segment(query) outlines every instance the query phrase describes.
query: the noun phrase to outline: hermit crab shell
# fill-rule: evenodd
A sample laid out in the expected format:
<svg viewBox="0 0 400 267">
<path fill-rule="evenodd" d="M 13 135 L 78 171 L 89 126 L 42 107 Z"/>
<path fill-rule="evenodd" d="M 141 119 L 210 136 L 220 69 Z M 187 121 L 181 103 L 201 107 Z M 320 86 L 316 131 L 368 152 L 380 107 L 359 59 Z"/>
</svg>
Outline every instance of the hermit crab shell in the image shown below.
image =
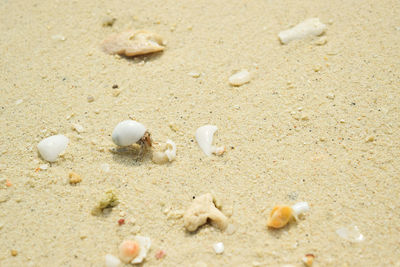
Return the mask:
<svg viewBox="0 0 400 267">
<path fill-rule="evenodd" d="M 143 136 L 145 134 L 146 130 L 145 126 L 138 122 L 131 120 L 127 120 L 120 122 L 114 129 L 112 135 L 112 139 L 115 144 L 119 146 L 128 146 L 138 142 Z"/>
<path fill-rule="evenodd" d="M 164 50 L 164 42 L 161 36 L 154 33 L 142 30 L 138 31 L 133 30 L 129 30 L 117 34 L 113 34 L 103 41 L 102 47 L 105 52 L 109 54 L 118 54 L 127 56 L 131 56 L 142 55 L 157 52 Z"/>
</svg>

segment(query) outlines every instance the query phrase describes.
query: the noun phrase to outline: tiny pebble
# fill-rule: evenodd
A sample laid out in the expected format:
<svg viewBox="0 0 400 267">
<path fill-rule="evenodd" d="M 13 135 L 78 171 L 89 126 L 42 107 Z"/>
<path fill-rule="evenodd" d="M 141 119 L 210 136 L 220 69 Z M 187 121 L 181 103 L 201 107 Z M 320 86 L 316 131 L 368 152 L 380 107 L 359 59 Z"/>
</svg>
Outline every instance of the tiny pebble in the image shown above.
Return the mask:
<svg viewBox="0 0 400 267">
<path fill-rule="evenodd" d="M 331 100 L 333 100 L 335 97 L 336 96 L 332 93 L 328 93 L 326 97 Z"/>
<path fill-rule="evenodd" d="M 118 220 L 118 223 L 121 227 L 121 225 L 125 224 L 125 219 L 122 218 Z"/>
<path fill-rule="evenodd" d="M 70 172 L 69 175 L 69 183 L 72 184 L 76 184 L 81 182 L 82 180 L 82 179 L 78 174 L 74 172 Z"/>
<path fill-rule="evenodd" d="M 120 87 L 116 84 L 115 84 L 111 87 L 114 89 L 116 89 Z"/>
<path fill-rule="evenodd" d="M 16 256 L 18 255 L 18 251 L 16 250 L 11 250 L 11 255 L 15 257 Z"/>
<path fill-rule="evenodd" d="M 224 244 L 221 242 L 217 242 L 219 243 L 215 243 L 213 246 L 214 250 L 216 254 L 222 254 L 224 251 Z"/>
<path fill-rule="evenodd" d="M 16 101 L 15 104 L 16 105 L 18 105 L 22 103 L 23 101 L 24 100 L 20 99 Z"/>
<path fill-rule="evenodd" d="M 200 73 L 198 72 L 192 71 L 188 73 L 188 75 L 194 78 L 196 78 L 200 77 Z"/>
<path fill-rule="evenodd" d="M 240 86 L 249 82 L 250 82 L 250 73 L 246 70 L 244 69 L 238 72 L 237 72 L 231 76 L 230 75 L 229 81 L 230 85 L 235 86 Z"/>
<path fill-rule="evenodd" d="M 65 36 L 58 34 L 54 35 L 51 37 L 53 40 L 61 41 L 65 41 L 66 40 Z"/>
<path fill-rule="evenodd" d="M 76 131 L 77 133 L 81 133 L 84 132 L 84 127 L 82 125 L 78 124 L 72 124 L 72 129 Z"/>
<path fill-rule="evenodd" d="M 90 103 L 94 101 L 94 97 L 92 95 L 88 95 L 90 96 L 87 96 L 87 101 Z"/>
<path fill-rule="evenodd" d="M 157 260 L 164 258 L 166 256 L 166 252 L 164 250 L 161 250 L 157 251 L 155 255 L 156 259 L 159 259 Z"/>
</svg>

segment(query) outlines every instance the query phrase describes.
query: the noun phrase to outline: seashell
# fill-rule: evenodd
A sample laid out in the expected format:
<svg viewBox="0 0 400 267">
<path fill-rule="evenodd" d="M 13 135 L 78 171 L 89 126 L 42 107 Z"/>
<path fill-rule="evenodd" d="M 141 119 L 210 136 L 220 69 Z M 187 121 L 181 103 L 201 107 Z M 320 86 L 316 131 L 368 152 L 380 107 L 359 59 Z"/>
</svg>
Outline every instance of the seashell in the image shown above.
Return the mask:
<svg viewBox="0 0 400 267">
<path fill-rule="evenodd" d="M 138 122 L 131 120 L 126 120 L 119 123 L 118 124 L 114 129 L 112 135 L 112 139 L 115 144 L 119 146 L 129 146 L 136 143 L 137 142 L 143 137 L 146 131 L 146 130 L 145 126 Z"/>
<path fill-rule="evenodd" d="M 171 140 L 167 140 L 165 145 L 161 150 L 163 151 L 154 151 L 153 154 L 152 161 L 158 164 L 162 164 L 173 161 L 176 157 L 176 144 Z"/>
<path fill-rule="evenodd" d="M 106 254 L 105 257 L 105 266 L 108 267 L 118 267 L 121 263 L 121 261 L 116 257 L 110 254 Z"/>
<path fill-rule="evenodd" d="M 151 240 L 149 237 L 137 236 L 136 235 L 135 240 L 139 245 L 140 249 L 139 254 L 129 263 L 133 264 L 137 264 L 143 262 L 143 261 L 146 257 L 149 250 L 151 246 Z"/>
<path fill-rule="evenodd" d="M 297 203 L 291 207 L 293 212 L 293 216 L 297 221 L 299 215 L 309 211 L 310 209 L 310 208 L 307 202 L 300 202 L 298 203 Z"/>
<path fill-rule="evenodd" d="M 288 206 L 275 206 L 272 210 L 270 214 L 268 219 L 267 224 L 268 227 L 277 228 L 281 228 L 285 226 L 289 221 L 292 217 L 292 208 Z"/>
<path fill-rule="evenodd" d="M 238 72 L 237 72 L 231 76 L 230 75 L 229 81 L 230 85 L 235 86 L 240 86 L 246 83 L 250 82 L 250 73 L 246 70 L 244 69 Z"/>
<path fill-rule="evenodd" d="M 320 22 L 319 18 L 310 18 L 285 31 L 281 31 L 278 35 L 279 38 L 282 44 L 286 44 L 290 42 L 290 41 L 302 39 L 312 36 L 318 36 L 324 33 L 325 29 L 326 29 L 326 25 Z"/>
<path fill-rule="evenodd" d="M 51 162 L 55 162 L 58 158 L 59 155 L 66 150 L 67 146 L 68 146 L 69 140 L 66 136 L 62 135 L 55 135 L 44 139 L 37 145 L 38 150 L 42 158 L 47 161 Z"/>
<path fill-rule="evenodd" d="M 122 262 L 127 263 L 131 262 L 134 258 L 138 256 L 140 251 L 140 246 L 138 242 L 130 240 L 126 240 L 122 242 L 119 247 L 119 257 Z"/>
<path fill-rule="evenodd" d="M 214 133 L 218 130 L 217 126 L 211 125 L 206 125 L 199 127 L 196 131 L 195 136 L 198 143 L 200 147 L 207 156 L 209 156 L 213 153 L 217 155 L 220 155 L 224 153 L 225 149 L 224 147 L 216 147 L 212 145 Z"/>
<path fill-rule="evenodd" d="M 132 56 L 143 55 L 156 52 L 163 51 L 165 47 L 164 46 L 164 42 L 161 36 L 157 35 L 157 34 L 142 30 L 138 31 L 133 30 L 129 30 L 117 34 L 113 34 L 103 41 L 102 47 L 105 52 L 109 54 L 118 54 L 128 56 Z"/>
</svg>

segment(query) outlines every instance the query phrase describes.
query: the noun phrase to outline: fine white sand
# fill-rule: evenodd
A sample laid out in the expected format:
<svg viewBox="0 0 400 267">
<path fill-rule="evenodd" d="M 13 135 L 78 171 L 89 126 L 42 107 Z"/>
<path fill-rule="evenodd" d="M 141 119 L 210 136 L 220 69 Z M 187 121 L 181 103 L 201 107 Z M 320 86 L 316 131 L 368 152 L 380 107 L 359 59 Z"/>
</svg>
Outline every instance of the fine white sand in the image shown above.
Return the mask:
<svg viewBox="0 0 400 267">
<path fill-rule="evenodd" d="M 149 236 L 153 243 L 144 266 L 280 266 L 287 264 L 302 266 L 301 258 L 307 253 L 315 254 L 314 266 L 395 266 L 399 265 L 400 215 L 399 208 L 400 128 L 400 2 L 396 0 L 332 1 L 294 0 L 149 1 L 3 0 L 0 7 L 0 266 L 103 266 L 106 253 L 117 255 L 118 244 L 129 235 Z M 176 161 L 166 165 L 155 165 L 148 156 L 137 162 L 132 155 L 111 154 L 108 149 L 115 147 L 111 139 L 112 130 L 118 122 L 131 118 L 145 124 L 155 141 L 173 140 L 178 148 Z M 105 54 L 98 45 L 109 35 L 128 29 L 144 29 L 160 34 L 168 42 L 164 53 L 130 59 Z M 190 205 L 193 196 L 213 192 L 236 231 L 222 232 L 208 224 L 192 235 L 185 231 L 180 215 Z M 312 16 L 327 24 L 326 45 L 316 45 L 317 38 L 280 44 L 277 34 Z M 268 213 L 277 204 L 291 205 L 306 200 L 312 209 L 301 220 L 280 230 L 267 230 L 266 225 Z M 44 138 L 54 134 L 65 134 L 71 141 L 64 156 L 46 170 L 34 170 L 46 162 L 39 157 L 36 146 Z M 224 156 L 205 156 L 195 141 L 195 129 L 205 124 L 218 125 L 214 144 L 228 148 Z M 105 192 L 113 188 L 121 201 L 108 215 L 92 216 L 90 212 Z M 366 240 L 360 243 L 352 243 L 340 238 L 335 231 L 342 226 L 357 225 Z M 251 82 L 239 87 L 229 86 L 228 78 L 241 68 L 251 72 Z M 68 174 L 72 171 L 82 176 L 82 182 L 74 186 L 68 184 Z M 225 252 L 216 256 L 212 245 L 223 241 Z M 154 254 L 161 249 L 165 250 L 166 258 L 157 261 Z M 82 125 L 85 131 L 79 134 L 71 128 L 73 124 Z M 103 21 L 116 18 L 113 27 L 103 27 Z M 190 77 L 189 72 L 202 73 L 198 78 Z M 126 223 L 120 227 L 117 222 L 124 216 Z M 103 170 L 105 163 L 110 166 L 109 173 Z M 88 103 L 87 96 L 93 96 L 95 101 Z M 5 179 L 13 184 L 8 188 Z"/>
</svg>

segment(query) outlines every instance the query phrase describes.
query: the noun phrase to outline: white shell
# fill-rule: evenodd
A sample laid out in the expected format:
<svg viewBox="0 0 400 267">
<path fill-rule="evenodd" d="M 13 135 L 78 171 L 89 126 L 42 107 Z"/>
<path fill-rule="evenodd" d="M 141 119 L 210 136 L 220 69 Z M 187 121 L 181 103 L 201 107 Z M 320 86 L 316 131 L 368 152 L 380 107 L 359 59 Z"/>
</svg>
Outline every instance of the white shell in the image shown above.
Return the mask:
<svg viewBox="0 0 400 267">
<path fill-rule="evenodd" d="M 222 254 L 224 251 L 224 244 L 221 242 L 217 243 L 216 242 L 213 246 L 214 250 L 216 254 Z"/>
<path fill-rule="evenodd" d="M 364 241 L 364 237 L 360 232 L 357 226 L 354 225 L 354 226 L 347 227 L 343 227 L 336 230 L 336 233 L 342 238 L 348 241 L 357 243 L 360 242 Z"/>
<path fill-rule="evenodd" d="M 153 154 L 152 161 L 158 164 L 163 164 L 175 160 L 176 156 L 176 145 L 173 141 L 168 139 L 166 142 L 165 146 L 162 149 L 162 151 L 154 151 Z"/>
<path fill-rule="evenodd" d="M 301 202 L 294 204 L 292 207 L 293 215 L 296 220 L 297 220 L 299 215 L 309 211 L 310 209 L 310 208 L 307 202 Z"/>
<path fill-rule="evenodd" d="M 139 244 L 140 248 L 139 255 L 132 260 L 131 263 L 132 264 L 136 264 L 140 263 L 146 258 L 148 250 L 150 249 L 151 245 L 151 240 L 149 237 L 137 236 L 136 235 L 135 239 Z"/>
<path fill-rule="evenodd" d="M 37 145 L 37 147 L 42 158 L 47 161 L 51 162 L 55 162 L 58 158 L 59 155 L 66 150 L 67 146 L 68 146 L 69 140 L 66 136 L 62 135 L 55 135 L 44 139 Z"/>
<path fill-rule="evenodd" d="M 318 36 L 325 32 L 326 26 L 326 25 L 320 22 L 321 21 L 317 18 L 310 18 L 285 31 L 281 31 L 278 35 L 279 39 L 284 44 L 290 43 L 289 42 L 294 40 L 303 39 L 310 36 Z"/>
<path fill-rule="evenodd" d="M 133 144 L 137 142 L 142 138 L 146 131 L 146 130 L 145 126 L 138 122 L 131 120 L 127 120 L 120 122 L 114 129 L 112 135 L 112 139 L 115 144 L 119 146 L 128 146 Z"/>
<path fill-rule="evenodd" d="M 244 84 L 249 82 L 250 80 L 250 73 L 246 70 L 244 69 L 236 73 L 229 78 L 229 83 L 234 86 L 240 86 Z"/>
<path fill-rule="evenodd" d="M 169 161 L 173 161 L 176 157 L 176 145 L 173 141 L 168 139 L 166 142 L 167 146 L 167 150 L 165 152 L 166 156 L 167 156 Z"/>
<path fill-rule="evenodd" d="M 105 259 L 105 266 L 108 267 L 118 267 L 121 263 L 121 261 L 116 257 L 110 254 L 106 254 Z"/>
<path fill-rule="evenodd" d="M 218 154 L 222 154 L 226 148 L 222 147 L 216 147 L 212 145 L 214 133 L 218 130 L 217 126 L 211 125 L 206 125 L 199 127 L 196 131 L 195 136 L 198 143 L 200 147 L 207 156 L 209 156 L 213 153 Z"/>
</svg>

